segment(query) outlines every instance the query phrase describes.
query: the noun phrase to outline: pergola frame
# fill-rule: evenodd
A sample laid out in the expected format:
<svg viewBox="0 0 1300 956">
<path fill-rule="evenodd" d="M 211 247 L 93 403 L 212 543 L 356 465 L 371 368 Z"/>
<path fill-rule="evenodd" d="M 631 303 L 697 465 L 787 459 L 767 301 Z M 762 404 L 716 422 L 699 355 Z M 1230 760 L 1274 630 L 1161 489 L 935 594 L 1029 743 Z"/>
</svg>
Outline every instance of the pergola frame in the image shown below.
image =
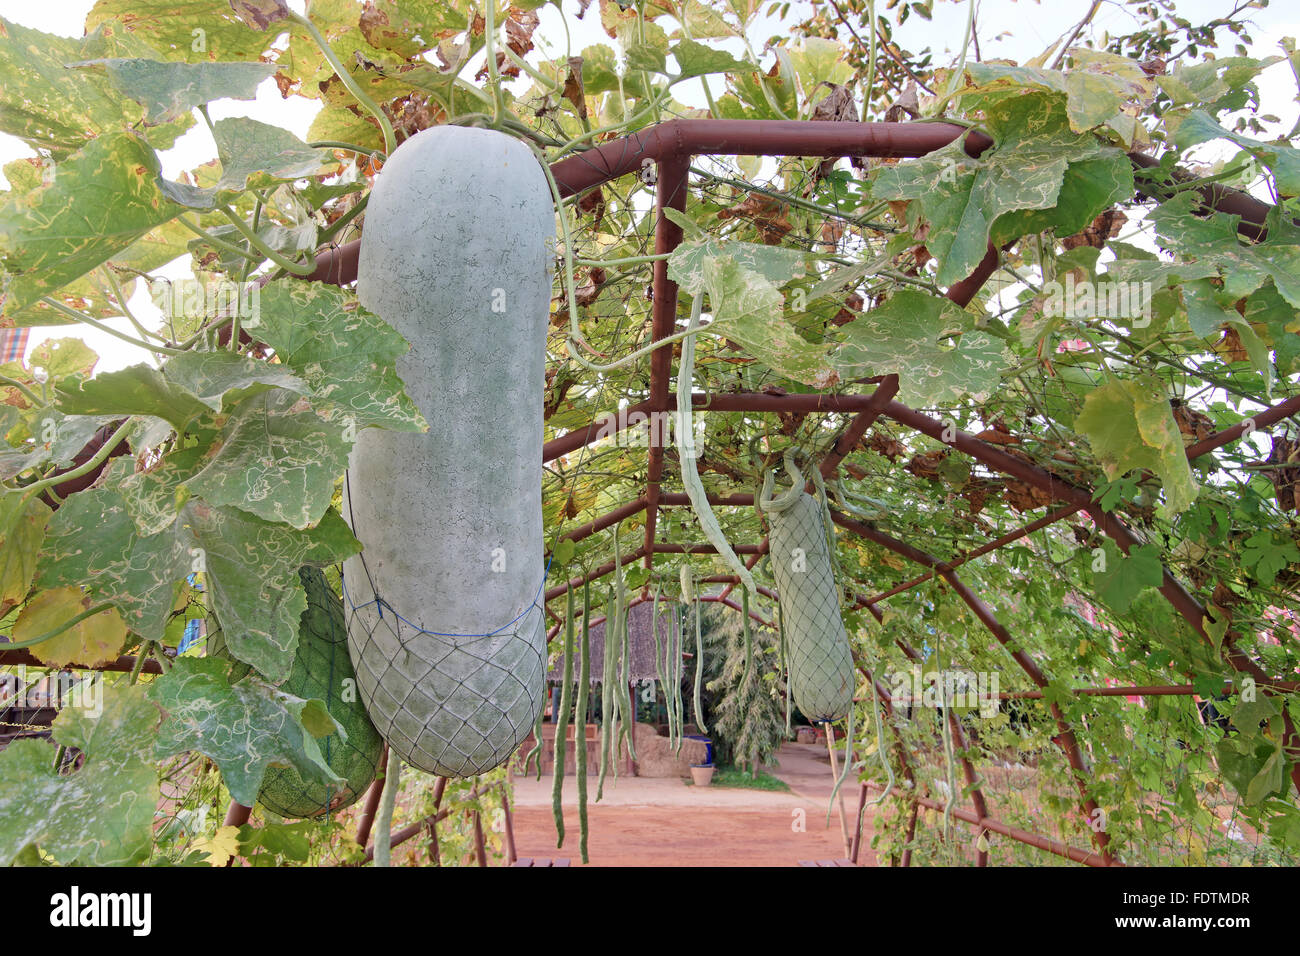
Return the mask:
<svg viewBox="0 0 1300 956">
<path fill-rule="evenodd" d="M 878 418 L 885 417 L 946 444 L 990 468 L 1041 490 L 1062 506 L 947 563 L 838 510 L 831 513 L 838 526 L 927 568 L 926 572 L 874 596 L 855 595 L 855 604 L 881 619 L 877 604 L 939 576 L 945 580 L 1040 690 L 998 695 L 1003 699 L 1040 699 L 1051 681 L 1022 649 L 989 607 L 956 576 L 955 568 L 1082 511 L 1125 553 L 1142 541 L 1117 517 L 1102 510 L 1087 490 L 896 401 L 898 377 L 890 375 L 868 380 L 877 386 L 870 395 L 736 393 L 692 396 L 693 410 L 853 414 L 819 469 L 829 479 Z M 963 137 L 966 154 L 976 157 L 993 143 L 986 135 L 954 124 L 699 119 L 667 121 L 553 163 L 551 170 L 564 198 L 643 169 L 646 159 L 657 165 L 654 253 L 669 254 L 682 241 L 682 230 L 663 213 L 667 209 L 685 211 L 690 161 L 695 155 L 734 155 L 901 158 L 922 156 Z M 1118 865 L 1085 783 L 1090 774 L 1074 732 L 1055 702 L 1048 705 L 1059 730 L 1054 739 L 1070 765 L 1084 819 L 1091 823 L 1093 850 L 1083 850 L 990 818 L 961 726 L 951 708 L 946 710 L 973 811 L 952 810 L 953 818 L 1087 865 Z M 659 509 L 690 504 L 685 494 L 662 492 L 664 450 L 662 430 L 651 428 L 646 488 L 639 497 L 566 533 L 561 540 L 578 541 L 644 511 L 645 531 L 642 545 L 621 556 L 622 565 L 640 560 L 651 570 L 657 553 L 707 553 L 714 549 L 668 545 L 654 541 Z M 670 390 L 671 348 L 651 352 L 649 398 L 544 443 L 543 462 L 549 462 L 644 421 L 649 414 L 674 412 L 677 400 Z M 1197 187 L 1208 207 L 1241 216 L 1238 232 L 1249 239 L 1261 239 L 1270 206 L 1236 190 L 1210 184 Z M 678 288 L 662 258 L 653 263 L 651 342 L 660 341 L 675 333 Z M 1239 439 L 1252 426 L 1262 428 L 1300 412 L 1298 395 L 1186 448 L 1190 460 Z M 356 280 L 360 239 L 317 255 L 317 268 L 306 280 L 342 285 Z M 1160 592 L 1204 640 L 1214 643 L 1204 628 L 1205 607 L 1165 567 Z M 1295 689 L 1298 684 L 1271 678 L 1256 661 L 1234 647 L 1238 635 L 1229 630 L 1221 643 L 1232 668 L 1253 678 L 1264 693 Z M 991 245 L 972 275 L 948 288 L 946 297 L 964 308 L 1000 264 L 1000 251 Z M 1072 689 L 1079 695 L 1166 695 L 1194 693 L 1190 685 Z M 615 561 L 547 589 L 546 602 L 614 571 Z M 700 599 L 742 610 L 729 596 L 739 579 L 718 574 L 704 580 L 727 585 L 721 593 Z M 945 805 L 916 793 L 913 785 L 907 842 L 915 831 L 918 807 L 942 811 Z M 375 783 L 362 811 L 361 844 L 365 846 L 382 783 Z M 709 495 L 714 506 L 753 507 L 753 494 Z M 767 538 L 757 544 L 735 546 L 751 569 L 767 551 Z M 1285 747 L 1300 752 L 1300 737 L 1284 708 Z M 0 651 L 0 664 L 37 663 L 26 651 Z M 890 713 L 895 703 L 874 675 L 859 663 Z M 916 782 L 908 755 L 899 745 L 896 751 L 905 780 Z M 1138 170 L 1152 168 L 1158 161 L 1142 153 L 1128 154 Z M 129 670 L 135 659 L 124 657 L 94 670 Z M 417 834 L 427 822 L 394 834 L 394 844 Z M 901 640 L 898 646 L 910 660 L 920 660 L 919 653 Z M 232 819 L 247 820 L 247 808 L 231 805 Z M 647 588 L 629 602 L 637 605 L 649 599 Z M 1292 771 L 1292 781 L 1300 788 L 1300 763 Z M 987 850 L 978 852 L 978 865 L 987 865 Z M 751 619 L 773 626 L 751 610 Z M 905 848 L 901 862 L 907 866 L 911 853 Z M 856 861 L 859 845 L 855 835 L 852 852 Z M 869 785 L 860 787 L 860 807 Z"/>
</svg>

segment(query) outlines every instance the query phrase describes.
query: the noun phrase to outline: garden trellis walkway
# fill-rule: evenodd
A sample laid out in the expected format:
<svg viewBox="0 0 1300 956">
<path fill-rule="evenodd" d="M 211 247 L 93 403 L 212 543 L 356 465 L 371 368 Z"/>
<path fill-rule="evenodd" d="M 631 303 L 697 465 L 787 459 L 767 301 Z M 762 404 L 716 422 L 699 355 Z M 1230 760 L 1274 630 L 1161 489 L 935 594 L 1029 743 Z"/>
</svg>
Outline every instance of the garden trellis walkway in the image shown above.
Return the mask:
<svg viewBox="0 0 1300 956">
<path fill-rule="evenodd" d="M 819 468 L 824 478 L 834 478 L 843 459 L 882 416 L 958 450 L 983 465 L 1042 491 L 1059 508 L 948 563 L 847 514 L 833 510 L 833 520 L 841 527 L 924 568 L 924 573 L 876 595 L 855 595 L 855 603 L 881 618 L 878 603 L 938 576 L 942 577 L 1040 690 L 1051 680 L 1016 643 L 990 607 L 958 578 L 957 567 L 1082 511 L 1126 554 L 1141 542 L 1121 520 L 1100 508 L 1089 491 L 895 400 L 899 379 L 890 374 L 870 381 L 876 388 L 869 395 L 735 393 L 691 396 L 694 411 L 837 413 L 853 415 Z M 682 229 L 664 214 L 665 209 L 685 210 L 690 161 L 695 155 L 729 155 L 902 158 L 923 156 L 964 136 L 964 151 L 976 157 L 993 144 L 985 134 L 947 123 L 876 123 L 700 119 L 668 121 L 558 161 L 551 168 L 563 196 L 572 196 L 655 164 L 656 172 L 655 254 L 669 254 L 683 239 Z M 623 564 L 640 561 L 652 569 L 656 554 L 680 552 L 680 547 L 655 541 L 660 509 L 688 505 L 687 495 L 663 492 L 664 444 L 658 429 L 650 429 L 645 490 L 640 497 L 565 534 L 575 542 L 634 515 L 644 514 L 644 543 L 622 555 Z M 671 413 L 677 405 L 670 388 L 671 348 L 651 352 L 649 398 L 546 442 L 542 459 L 549 462 L 618 431 L 639 425 L 650 413 Z M 974 767 L 964 754 L 960 757 L 973 808 L 952 814 L 980 831 L 991 831 L 1088 865 L 1115 865 L 1104 826 L 1097 827 L 1088 851 L 990 819 Z M 1207 207 L 1239 216 L 1238 233 L 1249 239 L 1261 239 L 1269 206 L 1243 193 L 1214 184 L 1197 187 Z M 1298 395 L 1187 447 L 1187 457 L 1192 460 L 1300 411 Z M 1081 814 L 1089 820 L 1101 819 L 1085 785 L 1089 772 L 1074 731 L 1055 702 L 1048 705 L 1058 731 L 1054 739 L 1071 766 Z M 669 279 L 666 260 L 654 262 L 651 334 L 655 342 L 675 333 L 678 285 Z M 342 285 L 356 280 L 359 240 L 318 255 L 317 270 L 306 279 Z M 1159 591 L 1202 639 L 1214 643 L 1204 626 L 1205 607 L 1165 568 Z M 1234 647 L 1235 635 L 1230 629 L 1222 640 L 1225 657 L 1235 670 L 1252 678 L 1264 693 L 1295 686 L 1271 676 L 1254 660 Z M 991 245 L 972 275 L 948 288 L 947 298 L 965 307 L 1000 264 L 1000 251 Z M 1165 687 L 1079 688 L 1074 693 L 1192 694 L 1191 686 L 1170 685 Z M 548 601 L 614 570 L 612 560 L 583 575 L 553 586 L 545 594 Z M 1158 181 L 1139 175 L 1157 162 L 1143 153 L 1129 154 L 1147 195 L 1159 195 Z M 728 585 L 720 594 L 701 598 L 741 610 L 729 596 L 738 579 L 719 574 L 705 580 Z M 709 496 L 714 507 L 753 507 L 752 494 Z M 767 539 L 735 548 L 752 568 L 767 550 Z M 1300 752 L 1300 737 L 1284 709 L 1285 747 Z M 957 751 L 967 750 L 959 721 L 948 711 Z M 889 710 L 892 701 L 880 681 L 859 665 Z M 942 809 L 935 800 L 914 798 L 910 827 L 915 828 L 917 806 Z M 26 651 L 0 651 L 0 663 L 22 663 Z M 914 779 L 904 751 L 897 751 L 905 779 Z M 920 656 L 900 641 L 901 650 L 912 660 Z M 1292 781 L 1300 788 L 1299 764 L 1292 771 Z M 977 863 L 987 865 L 988 852 L 980 850 Z M 125 658 L 107 669 L 130 668 Z M 632 603 L 650 599 L 645 590 Z"/>
</svg>

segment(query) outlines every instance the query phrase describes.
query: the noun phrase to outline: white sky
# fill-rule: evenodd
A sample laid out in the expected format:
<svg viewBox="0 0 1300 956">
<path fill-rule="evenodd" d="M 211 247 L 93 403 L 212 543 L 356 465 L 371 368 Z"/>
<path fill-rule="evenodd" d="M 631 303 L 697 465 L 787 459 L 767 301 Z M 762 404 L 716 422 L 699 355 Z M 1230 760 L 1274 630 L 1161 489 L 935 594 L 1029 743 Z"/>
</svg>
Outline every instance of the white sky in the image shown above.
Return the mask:
<svg viewBox="0 0 1300 956">
<path fill-rule="evenodd" d="M 983 59 L 1006 58 L 1021 62 L 1037 55 L 1068 31 L 1088 10 L 1088 0 L 1037 3 L 1012 0 L 984 0 L 978 9 L 977 22 Z M 242 115 L 285 127 L 304 139 L 320 103 L 300 97 L 282 98 L 271 80 L 265 81 L 254 101 L 219 100 L 209 107 L 213 120 Z M 960 48 L 966 22 L 966 4 L 938 0 L 932 23 L 913 16 L 896 37 L 905 48 L 917 50 L 929 44 L 938 64 L 945 64 Z M 94 0 L 0 0 L 0 15 L 25 26 L 60 35 L 81 36 L 86 15 Z M 80 337 L 102 357 L 97 371 L 106 371 L 149 360 L 148 354 L 95 329 L 67 326 L 33 330 L 28 351 L 49 337 Z M 1286 64 L 1277 64 L 1259 78 L 1264 113 L 1278 115 L 1281 129 L 1289 129 L 1297 117 L 1294 82 Z M 197 124 L 161 156 L 164 175 L 171 177 L 216 157 L 216 148 L 205 125 Z M 1284 36 L 1300 36 L 1300 12 L 1284 12 L 1279 5 L 1256 13 L 1252 55 L 1260 57 L 1279 53 L 1278 42 Z M 612 43 L 599 24 L 598 5 L 593 3 L 583 20 L 576 19 L 577 0 L 562 0 L 575 54 L 592 43 Z M 565 35 L 558 10 L 549 5 L 540 11 L 541 25 L 534 39 L 543 48 L 530 55 L 530 61 L 553 58 L 564 53 Z M 1117 34 L 1132 30 L 1135 20 L 1120 3 L 1109 2 L 1094 17 L 1095 28 Z M 1187 0 L 1178 4 L 1179 14 L 1198 24 L 1231 10 L 1231 3 Z M 130 304 L 136 315 L 156 328 L 162 316 L 139 283 Z M 20 140 L 0 133 L 0 164 L 34 154 Z M 760 53 L 767 38 L 788 28 L 764 17 L 751 32 L 750 43 Z M 680 101 L 692 106 L 705 106 L 699 87 L 681 83 L 673 92 Z M 1223 159 L 1236 151 L 1223 144 L 1208 144 L 1198 156 L 1208 162 Z M 158 275 L 180 278 L 190 275 L 187 258 L 156 271 Z M 788 23 L 802 18 L 810 4 L 794 3 Z M 744 53 L 739 40 L 721 42 L 739 56 Z M 125 319 L 108 323 L 129 332 Z M 302 0 L 291 0 L 292 5 L 301 10 Z M 522 89 L 530 85 L 526 79 L 518 81 Z"/>
</svg>

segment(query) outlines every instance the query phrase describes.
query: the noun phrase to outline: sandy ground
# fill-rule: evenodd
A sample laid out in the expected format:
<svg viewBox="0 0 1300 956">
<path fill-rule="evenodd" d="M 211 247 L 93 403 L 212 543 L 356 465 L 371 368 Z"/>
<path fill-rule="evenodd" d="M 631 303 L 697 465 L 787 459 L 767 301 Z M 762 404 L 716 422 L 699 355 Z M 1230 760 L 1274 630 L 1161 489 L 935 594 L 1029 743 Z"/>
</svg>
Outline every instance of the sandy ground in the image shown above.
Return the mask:
<svg viewBox="0 0 1300 956">
<path fill-rule="evenodd" d="M 589 779 L 589 864 L 597 866 L 796 866 L 799 860 L 839 859 L 846 856 L 837 813 L 826 826 L 826 815 L 833 782 L 824 746 L 786 743 L 778 755 L 779 765 L 768 770 L 791 787 L 790 793 L 734 788 L 689 786 L 676 779 L 626 777 L 607 781 L 602 801 L 594 803 L 595 777 Z M 577 807 L 575 777 L 566 778 L 563 802 L 567 833 L 564 847 L 557 850 L 555 824 L 551 806 L 551 779 L 514 777 L 514 832 L 519 857 L 566 857 L 579 866 Z M 857 807 L 857 789 L 850 785 L 843 801 L 851 827 Z M 864 826 L 863 844 L 869 845 L 872 821 L 869 814 Z M 866 845 L 859 859 L 865 866 L 875 863 Z"/>
</svg>

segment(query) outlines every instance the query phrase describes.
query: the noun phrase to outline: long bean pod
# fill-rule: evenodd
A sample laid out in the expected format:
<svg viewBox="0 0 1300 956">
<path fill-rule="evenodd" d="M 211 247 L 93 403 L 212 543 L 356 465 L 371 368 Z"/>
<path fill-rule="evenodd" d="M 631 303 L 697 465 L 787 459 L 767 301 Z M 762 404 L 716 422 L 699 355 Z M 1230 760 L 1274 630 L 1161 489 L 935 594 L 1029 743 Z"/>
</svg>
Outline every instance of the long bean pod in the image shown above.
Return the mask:
<svg viewBox="0 0 1300 956">
<path fill-rule="evenodd" d="M 603 649 L 602 683 L 601 690 L 601 724 L 599 769 L 596 798 L 597 803 L 602 798 L 604 782 L 607 776 L 610 753 L 610 736 L 612 729 L 612 713 L 613 706 L 612 693 L 614 654 L 612 650 L 611 632 L 613 628 L 612 611 L 614 605 L 612 588 L 610 589 L 606 605 L 606 616 Z"/>
<path fill-rule="evenodd" d="M 565 831 L 562 802 L 566 755 L 566 738 L 569 709 L 572 703 L 573 687 L 574 596 L 573 588 L 567 592 L 564 638 L 561 697 L 555 721 L 554 762 L 552 788 L 552 802 L 557 834 L 557 848 L 563 846 Z"/>
<path fill-rule="evenodd" d="M 575 735 L 578 808 L 580 828 L 580 855 L 583 863 L 588 863 L 587 762 L 586 729 L 590 673 L 590 644 L 589 633 L 590 611 L 590 582 L 584 582 L 583 595 L 583 616 L 580 655 L 580 668 L 575 711 L 575 723 L 578 731 Z"/>
<path fill-rule="evenodd" d="M 708 730 L 703 718 L 702 701 L 703 661 L 704 663 L 702 640 L 701 613 L 701 603 L 698 599 L 693 601 L 694 607 L 694 618 L 696 665 L 693 697 L 695 722 L 701 734 L 707 734 Z"/>
</svg>

